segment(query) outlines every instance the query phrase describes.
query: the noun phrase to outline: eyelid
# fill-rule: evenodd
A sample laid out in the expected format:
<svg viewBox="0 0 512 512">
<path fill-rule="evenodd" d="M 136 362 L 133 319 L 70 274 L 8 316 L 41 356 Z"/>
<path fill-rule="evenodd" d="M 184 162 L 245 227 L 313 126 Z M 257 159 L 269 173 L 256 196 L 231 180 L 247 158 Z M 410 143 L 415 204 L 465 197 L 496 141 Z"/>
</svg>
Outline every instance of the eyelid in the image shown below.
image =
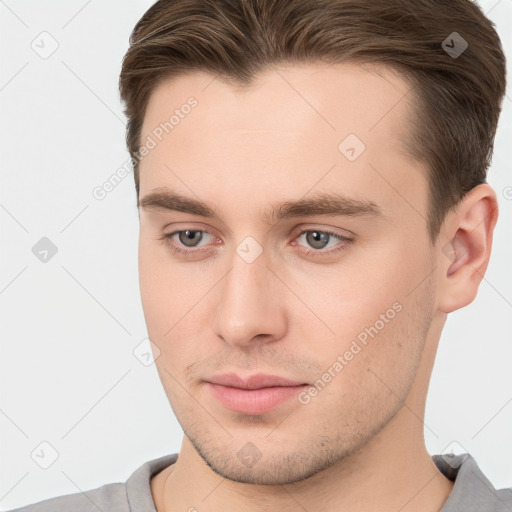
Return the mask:
<svg viewBox="0 0 512 512">
<path fill-rule="evenodd" d="M 344 233 L 336 231 L 341 229 L 337 228 L 332 228 L 329 226 L 319 226 L 314 224 L 312 225 L 300 225 L 297 229 L 293 231 L 293 238 L 296 238 L 302 234 L 306 232 L 312 232 L 316 231 L 321 233 L 325 233 L 344 240 L 355 238 L 356 235 L 352 232 L 346 229 L 342 230 Z"/>
</svg>

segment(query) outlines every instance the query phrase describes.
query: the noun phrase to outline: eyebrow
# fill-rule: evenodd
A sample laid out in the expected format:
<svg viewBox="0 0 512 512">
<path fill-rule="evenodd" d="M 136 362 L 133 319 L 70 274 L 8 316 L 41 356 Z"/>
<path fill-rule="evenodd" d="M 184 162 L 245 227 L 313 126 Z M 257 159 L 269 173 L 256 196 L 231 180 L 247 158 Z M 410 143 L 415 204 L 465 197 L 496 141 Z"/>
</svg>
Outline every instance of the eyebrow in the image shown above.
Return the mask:
<svg viewBox="0 0 512 512">
<path fill-rule="evenodd" d="M 311 197 L 285 201 L 277 204 L 272 205 L 263 212 L 263 221 L 270 224 L 286 218 L 320 215 L 331 216 L 347 216 L 352 217 L 363 216 L 384 217 L 381 207 L 369 200 L 348 197 L 338 193 L 318 193 Z M 175 211 L 187 213 L 221 221 L 220 217 L 213 208 L 198 200 L 170 191 L 165 188 L 157 188 L 143 197 L 137 204 L 138 208 Z"/>
</svg>

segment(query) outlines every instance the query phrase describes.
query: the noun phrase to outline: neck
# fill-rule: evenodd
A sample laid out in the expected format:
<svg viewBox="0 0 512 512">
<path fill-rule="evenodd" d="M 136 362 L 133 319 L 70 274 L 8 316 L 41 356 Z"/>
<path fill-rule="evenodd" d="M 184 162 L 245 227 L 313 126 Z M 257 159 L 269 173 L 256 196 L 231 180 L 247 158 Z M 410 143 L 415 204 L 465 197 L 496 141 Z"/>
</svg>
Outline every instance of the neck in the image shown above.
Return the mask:
<svg viewBox="0 0 512 512">
<path fill-rule="evenodd" d="M 154 488 L 155 502 L 158 512 L 174 512 L 194 509 L 212 512 L 232 512 L 242 510 L 250 510 L 256 512 L 279 509 L 284 512 L 296 511 L 300 509 L 321 511 L 338 510 L 353 512 L 362 510 L 414 512 L 430 512 L 439 511 L 452 489 L 453 483 L 440 473 L 425 448 L 422 435 L 418 436 L 418 430 L 422 432 L 423 425 L 420 419 L 405 405 L 385 428 L 360 450 L 339 462 L 305 480 L 284 485 L 254 485 L 227 480 L 215 473 L 203 460 L 185 436 L 177 462 L 160 474 L 159 486 Z M 404 430 L 404 421 L 409 422 L 409 428 Z"/>
</svg>

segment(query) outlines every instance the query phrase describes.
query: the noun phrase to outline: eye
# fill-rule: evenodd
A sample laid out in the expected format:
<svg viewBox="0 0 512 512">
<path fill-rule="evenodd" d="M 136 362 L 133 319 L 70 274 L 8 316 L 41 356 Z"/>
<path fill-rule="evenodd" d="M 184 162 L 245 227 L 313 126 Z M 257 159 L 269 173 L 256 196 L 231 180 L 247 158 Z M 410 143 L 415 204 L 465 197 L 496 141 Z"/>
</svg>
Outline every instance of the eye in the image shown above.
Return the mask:
<svg viewBox="0 0 512 512">
<path fill-rule="evenodd" d="M 173 234 L 178 234 L 178 238 L 181 243 L 188 247 L 195 247 L 199 241 L 203 240 L 204 231 L 190 230 L 185 230 L 183 231 L 179 231 Z"/>
<path fill-rule="evenodd" d="M 303 230 L 290 245 L 300 245 L 302 251 L 308 255 L 317 256 L 329 255 L 346 249 L 355 240 L 330 231 L 311 229 L 309 230 Z M 214 236 L 203 230 L 196 230 L 189 229 L 175 231 L 168 234 L 164 234 L 158 239 L 163 241 L 166 246 L 174 252 L 187 255 L 188 254 L 201 253 L 207 251 L 207 244 L 199 245 L 206 235 L 215 238 Z M 304 238 L 311 248 L 305 247 L 295 241 Z M 214 244 L 218 243 L 219 239 L 217 238 Z M 336 243 L 329 245 L 331 241 Z"/>
<path fill-rule="evenodd" d="M 193 252 L 203 252 L 193 248 L 200 247 L 199 242 L 203 240 L 205 234 L 209 235 L 206 231 L 200 230 L 194 230 L 188 229 L 186 230 L 181 230 L 166 234 L 159 238 L 161 240 L 174 252 L 187 254 Z M 174 241 L 176 236 L 177 234 L 177 242 Z"/>
<path fill-rule="evenodd" d="M 304 251 L 308 254 L 318 255 L 331 254 L 345 249 L 355 240 L 330 231 L 319 230 L 313 229 L 315 230 L 305 230 L 301 232 L 297 238 L 297 240 L 303 238 L 311 248 L 305 247 Z M 330 241 L 334 242 L 339 241 L 336 243 L 329 245 Z M 293 246 L 298 244 L 292 242 Z"/>
</svg>

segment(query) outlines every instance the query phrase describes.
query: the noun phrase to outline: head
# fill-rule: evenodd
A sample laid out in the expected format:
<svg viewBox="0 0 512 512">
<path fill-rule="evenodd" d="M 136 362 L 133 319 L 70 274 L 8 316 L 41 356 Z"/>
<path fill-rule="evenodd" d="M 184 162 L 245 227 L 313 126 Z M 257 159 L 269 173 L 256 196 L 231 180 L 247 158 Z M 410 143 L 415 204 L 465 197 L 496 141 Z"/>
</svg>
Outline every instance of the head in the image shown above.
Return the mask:
<svg viewBox="0 0 512 512">
<path fill-rule="evenodd" d="M 206 463 L 224 477 L 251 483 L 282 483 L 300 480 L 354 454 L 393 423 L 405 427 L 404 402 L 422 412 L 435 352 L 446 314 L 473 301 L 487 265 L 497 213 L 496 197 L 485 181 L 505 87 L 505 61 L 497 34 L 476 4 L 468 0 L 371 1 L 341 0 L 278 2 L 274 0 L 218 1 L 185 0 L 156 2 L 134 27 L 119 84 L 127 118 L 127 145 L 132 158 L 140 218 L 139 266 L 142 301 L 150 338 L 158 350 L 157 368 L 174 411 L 188 438 Z M 263 414 L 246 414 L 227 409 L 212 397 L 208 379 L 224 372 L 276 374 L 308 385 L 298 397 Z M 244 448 L 260 455 L 251 467 L 241 463 Z M 461 54 L 447 53 L 445 40 Z"/>
</svg>

